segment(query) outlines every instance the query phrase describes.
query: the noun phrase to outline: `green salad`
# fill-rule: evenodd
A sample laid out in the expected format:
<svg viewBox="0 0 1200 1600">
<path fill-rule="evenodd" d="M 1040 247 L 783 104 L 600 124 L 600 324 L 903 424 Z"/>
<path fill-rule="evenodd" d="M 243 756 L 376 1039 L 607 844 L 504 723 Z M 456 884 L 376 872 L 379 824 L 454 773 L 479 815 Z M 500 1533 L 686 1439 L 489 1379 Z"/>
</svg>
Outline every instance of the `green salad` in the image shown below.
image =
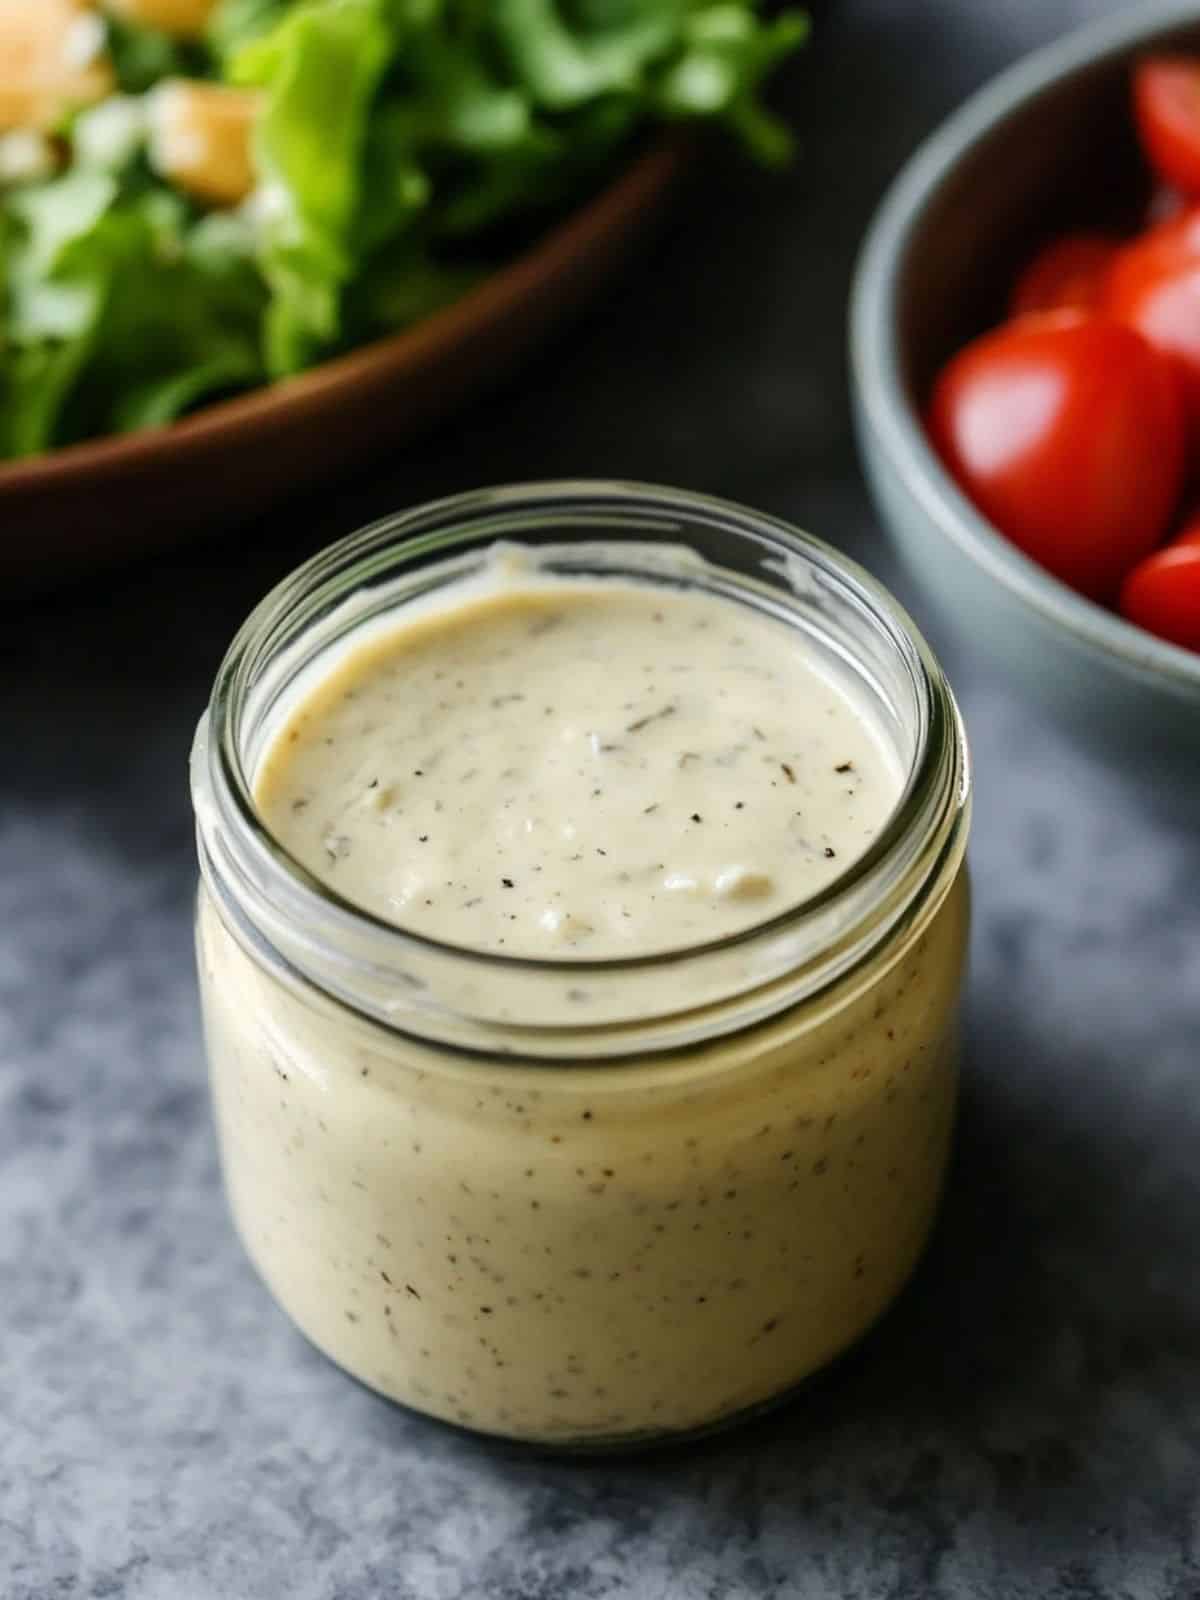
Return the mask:
<svg viewBox="0 0 1200 1600">
<path fill-rule="evenodd" d="M 762 10 L 755 0 L 213 0 L 116 0 L 102 13 L 85 0 L 24 0 L 44 38 L 11 43 L 13 0 L 0 2 L 0 55 L 13 63 L 60 48 L 75 65 L 61 103 L 0 92 L 0 456 L 19 457 L 88 437 L 165 423 L 207 401 L 298 372 L 339 351 L 407 325 L 455 299 L 514 250 L 545 217 L 594 185 L 648 126 L 703 118 L 722 122 L 762 161 L 785 160 L 790 138 L 758 99 L 763 76 L 806 36 L 802 13 Z M 50 36 L 55 15 L 72 31 L 70 53 Z M 91 30 L 86 75 L 78 70 L 82 26 Z"/>
</svg>

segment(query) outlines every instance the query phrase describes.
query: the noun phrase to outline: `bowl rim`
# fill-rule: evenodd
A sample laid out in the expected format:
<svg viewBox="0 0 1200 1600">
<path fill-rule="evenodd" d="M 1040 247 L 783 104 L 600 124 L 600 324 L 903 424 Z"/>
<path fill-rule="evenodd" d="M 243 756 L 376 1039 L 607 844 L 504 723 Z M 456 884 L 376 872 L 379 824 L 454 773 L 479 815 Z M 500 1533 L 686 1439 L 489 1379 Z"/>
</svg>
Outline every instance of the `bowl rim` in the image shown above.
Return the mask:
<svg viewBox="0 0 1200 1600">
<path fill-rule="evenodd" d="M 944 537 L 1045 622 L 1065 631 L 1086 651 L 1119 661 L 1134 676 L 1188 694 L 1200 691 L 1200 655 L 1158 638 L 1081 595 L 1027 557 L 975 508 L 953 481 L 930 444 L 902 377 L 895 303 L 901 265 L 929 205 L 963 159 L 983 139 L 1060 82 L 1103 61 L 1125 56 L 1176 26 L 1200 23 L 1199 0 L 1154 0 L 1135 9 L 1088 24 L 1027 55 L 985 83 L 925 138 L 892 181 L 871 223 L 856 265 L 849 301 L 850 367 L 862 417 L 911 496 Z"/>
</svg>

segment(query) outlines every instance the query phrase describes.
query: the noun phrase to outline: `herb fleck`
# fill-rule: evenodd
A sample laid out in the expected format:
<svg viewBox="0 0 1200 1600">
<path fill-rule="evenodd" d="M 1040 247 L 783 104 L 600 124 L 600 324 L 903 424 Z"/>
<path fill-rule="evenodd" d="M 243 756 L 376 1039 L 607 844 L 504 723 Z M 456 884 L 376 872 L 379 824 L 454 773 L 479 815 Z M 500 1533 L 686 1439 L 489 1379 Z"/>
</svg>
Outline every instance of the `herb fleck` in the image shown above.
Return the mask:
<svg viewBox="0 0 1200 1600">
<path fill-rule="evenodd" d="M 670 703 L 656 711 L 649 713 L 627 725 L 625 731 L 631 733 L 640 731 L 651 724 L 675 714 L 677 707 L 674 703 Z"/>
</svg>

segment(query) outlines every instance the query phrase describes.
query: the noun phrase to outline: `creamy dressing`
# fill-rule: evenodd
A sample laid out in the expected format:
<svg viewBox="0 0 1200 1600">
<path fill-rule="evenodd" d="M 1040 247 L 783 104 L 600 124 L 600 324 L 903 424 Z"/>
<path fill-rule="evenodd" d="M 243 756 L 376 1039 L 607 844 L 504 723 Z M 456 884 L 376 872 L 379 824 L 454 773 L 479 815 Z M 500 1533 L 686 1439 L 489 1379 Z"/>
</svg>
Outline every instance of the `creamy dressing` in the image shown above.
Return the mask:
<svg viewBox="0 0 1200 1600">
<path fill-rule="evenodd" d="M 548 1443 L 624 1440 L 703 1427 L 765 1403 L 818 1369 L 875 1321 L 914 1267 L 934 1215 L 952 1127 L 956 1077 L 956 1010 L 966 937 L 967 885 L 952 851 L 923 907 L 852 978 L 808 1002 L 685 1051 L 600 1062 L 514 1059 L 497 1050 L 459 1056 L 405 1030 L 380 1027 L 262 962 L 205 889 L 197 919 L 201 988 L 223 1165 L 234 1216 L 252 1258 L 282 1304 L 321 1349 L 386 1396 L 475 1429 Z M 380 918 L 451 943 L 532 957 L 638 956 L 742 931 L 825 888 L 879 834 L 896 802 L 902 774 L 865 701 L 827 671 L 798 629 L 700 590 L 629 582 L 553 583 L 511 573 L 424 606 L 410 603 L 305 668 L 276 718 L 253 777 L 266 824 L 316 876 Z M 686 974 L 649 967 L 650 1001 L 687 1006 Z"/>
<path fill-rule="evenodd" d="M 786 910 L 832 882 L 879 833 L 899 794 L 902 776 L 870 718 L 818 665 L 794 628 L 718 597 L 627 583 L 562 582 L 470 596 L 349 651 L 280 731 L 258 773 L 255 797 L 272 832 L 313 874 L 383 919 L 448 942 L 533 957 L 642 955 L 717 939 Z"/>
</svg>

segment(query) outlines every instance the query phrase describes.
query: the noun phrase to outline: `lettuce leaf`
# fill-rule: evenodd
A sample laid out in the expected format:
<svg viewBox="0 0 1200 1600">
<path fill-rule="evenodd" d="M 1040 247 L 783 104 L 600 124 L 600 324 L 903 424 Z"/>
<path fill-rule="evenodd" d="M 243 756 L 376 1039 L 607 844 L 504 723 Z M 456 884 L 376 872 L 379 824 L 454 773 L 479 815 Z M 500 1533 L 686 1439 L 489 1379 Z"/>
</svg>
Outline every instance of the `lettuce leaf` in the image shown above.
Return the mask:
<svg viewBox="0 0 1200 1600">
<path fill-rule="evenodd" d="M 202 44 L 179 40 L 158 30 L 132 24 L 110 14 L 105 19 L 108 52 L 113 64 L 119 90 L 129 94 L 143 93 L 163 78 L 171 76 L 208 76 L 212 63 L 208 52 Z"/>
<path fill-rule="evenodd" d="M 271 294 L 265 330 L 266 362 L 272 377 L 301 371 L 341 336 L 341 292 L 354 275 L 356 264 L 352 241 L 362 196 L 369 115 L 377 86 L 398 44 L 388 0 L 331 0 L 322 6 L 301 6 L 289 12 L 275 29 L 239 50 L 232 63 L 233 81 L 265 90 L 265 101 L 256 129 L 255 156 L 264 189 L 271 198 L 258 257 Z"/>
<path fill-rule="evenodd" d="M 763 10 L 763 0 L 217 0 L 203 40 L 181 43 L 149 29 L 109 21 L 109 40 L 121 92 L 63 128 L 75 158 L 62 177 L 0 194 L 0 455 L 29 454 L 97 433 L 165 423 L 218 394 L 301 371 L 338 350 L 415 321 L 462 295 L 556 210 L 588 190 L 649 125 L 695 119 L 723 123 L 760 161 L 779 162 L 791 153 L 790 133 L 761 105 L 761 85 L 772 68 L 804 40 L 804 14 Z M 149 168 L 142 96 L 166 76 L 213 77 L 261 91 L 254 141 L 256 193 L 240 209 L 206 214 Z"/>
<path fill-rule="evenodd" d="M 235 255 L 192 228 L 186 205 L 163 190 L 127 195 L 111 173 L 79 171 L 19 194 L 11 203 L 5 237 L 8 294 L 3 321 L 4 360 L 0 370 L 0 451 L 18 457 L 80 438 L 170 421 L 208 396 L 260 382 L 264 374 L 258 334 L 265 294 L 250 250 Z"/>
<path fill-rule="evenodd" d="M 242 46 L 270 31 L 292 7 L 293 0 L 219 0 L 210 15 L 206 31 L 206 42 L 220 63 L 228 62 Z"/>
</svg>

